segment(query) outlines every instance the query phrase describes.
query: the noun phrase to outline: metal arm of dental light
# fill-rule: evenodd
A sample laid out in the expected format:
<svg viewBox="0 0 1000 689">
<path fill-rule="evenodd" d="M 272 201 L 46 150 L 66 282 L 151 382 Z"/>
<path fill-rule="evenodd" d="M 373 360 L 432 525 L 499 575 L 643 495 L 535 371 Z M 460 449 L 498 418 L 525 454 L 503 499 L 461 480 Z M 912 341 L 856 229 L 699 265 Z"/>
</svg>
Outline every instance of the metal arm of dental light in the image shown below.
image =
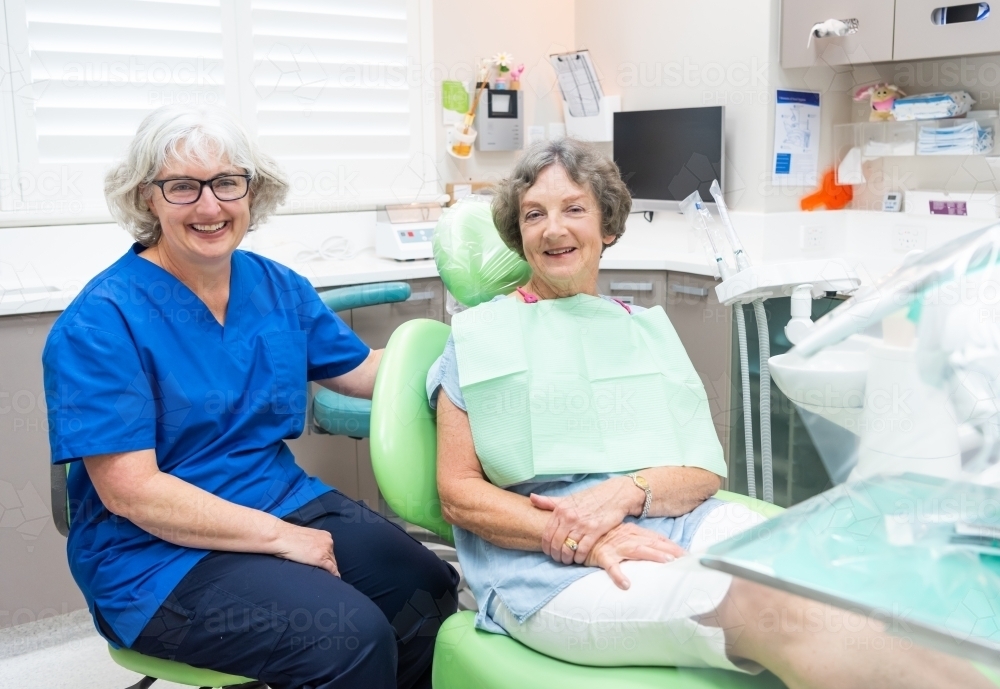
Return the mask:
<svg viewBox="0 0 1000 689">
<path fill-rule="evenodd" d="M 762 297 L 752 300 L 758 331 L 759 357 L 759 407 L 762 465 L 763 500 L 773 504 L 773 475 L 770 416 L 770 375 L 768 363 L 770 356 L 769 331 Z M 748 493 L 751 497 L 756 497 L 752 441 L 749 384 L 749 373 L 745 327 L 741 302 L 736 307 L 740 346 L 746 441 L 748 449 L 747 459 Z M 710 190 L 725 228 L 738 269 L 742 273 L 750 269 L 750 262 L 728 213 L 728 208 L 717 180 L 713 180 Z M 728 279 L 723 275 L 723 283 Z"/>
<path fill-rule="evenodd" d="M 752 430 L 753 426 L 752 411 L 750 396 L 749 368 L 745 318 L 741 303 L 735 310 L 737 325 L 742 391 L 745 453 L 745 461 L 747 469 L 748 496 L 756 498 L 755 462 Z M 701 201 L 700 194 L 696 191 L 688 197 L 685 203 L 691 203 L 688 216 L 693 228 L 699 233 L 703 232 L 708 239 L 719 275 L 723 281 L 729 280 L 734 273 L 724 258 L 709 227 L 711 216 Z M 746 259 L 744 255 L 741 260 L 746 264 Z"/>
</svg>

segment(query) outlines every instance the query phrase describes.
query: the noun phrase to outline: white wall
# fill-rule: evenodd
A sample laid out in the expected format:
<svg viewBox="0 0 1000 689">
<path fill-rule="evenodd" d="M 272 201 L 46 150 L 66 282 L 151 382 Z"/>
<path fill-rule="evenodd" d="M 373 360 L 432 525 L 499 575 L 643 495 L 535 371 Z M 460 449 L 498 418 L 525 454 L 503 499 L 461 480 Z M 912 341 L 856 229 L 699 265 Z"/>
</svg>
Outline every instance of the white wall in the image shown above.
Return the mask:
<svg viewBox="0 0 1000 689">
<path fill-rule="evenodd" d="M 758 180 L 767 160 L 769 147 L 771 76 L 769 72 L 772 17 L 772 0 L 742 0 L 738 2 L 689 2 L 654 0 L 577 0 L 576 5 L 576 45 L 590 49 L 607 93 L 622 95 L 622 110 L 632 110 L 723 105 L 726 109 L 726 197 L 731 206 L 741 210 L 764 211 L 765 197 Z"/>
<path fill-rule="evenodd" d="M 525 140 L 528 127 L 562 121 L 562 107 L 553 71 L 548 62 L 548 54 L 573 50 L 575 46 L 574 0 L 523 0 L 505 3 L 461 2 L 454 0 L 435 0 L 433 4 L 434 57 L 436 140 L 435 156 L 441 181 L 479 181 L 496 180 L 508 172 L 519 152 L 475 152 L 469 160 L 458 160 L 445 153 L 446 135 L 441 118 L 441 80 L 473 81 L 478 61 L 502 51 L 512 52 L 515 64 L 522 63 L 527 67 L 521 81 L 525 102 Z"/>
<path fill-rule="evenodd" d="M 832 68 L 805 70 L 782 70 L 779 65 L 779 0 L 680 2 L 676 0 L 627 0 L 611 3 L 600 0 L 578 0 L 576 7 L 577 45 L 591 49 L 608 92 L 621 94 L 623 110 L 723 105 L 726 109 L 726 198 L 731 207 L 744 211 L 797 211 L 799 197 L 813 190 L 799 187 L 775 188 L 770 184 L 773 137 L 774 95 L 777 88 L 798 88 L 823 91 L 821 168 L 831 165 L 833 121 L 845 121 L 850 112 L 849 94 Z"/>
</svg>

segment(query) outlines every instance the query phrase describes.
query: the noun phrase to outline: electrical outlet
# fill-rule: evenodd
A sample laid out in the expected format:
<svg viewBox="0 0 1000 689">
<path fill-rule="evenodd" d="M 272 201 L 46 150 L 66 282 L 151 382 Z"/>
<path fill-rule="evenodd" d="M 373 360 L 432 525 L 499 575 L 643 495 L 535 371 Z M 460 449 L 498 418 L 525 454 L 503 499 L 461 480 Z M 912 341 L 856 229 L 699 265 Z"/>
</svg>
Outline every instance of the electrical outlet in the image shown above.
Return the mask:
<svg viewBox="0 0 1000 689">
<path fill-rule="evenodd" d="M 915 226 L 896 226 L 893 228 L 892 243 L 892 250 L 896 253 L 904 254 L 916 250 L 922 250 L 926 248 L 926 228 Z"/>
<path fill-rule="evenodd" d="M 816 250 L 825 248 L 826 244 L 826 228 L 821 226 L 800 226 L 800 248 L 806 250 Z"/>
</svg>

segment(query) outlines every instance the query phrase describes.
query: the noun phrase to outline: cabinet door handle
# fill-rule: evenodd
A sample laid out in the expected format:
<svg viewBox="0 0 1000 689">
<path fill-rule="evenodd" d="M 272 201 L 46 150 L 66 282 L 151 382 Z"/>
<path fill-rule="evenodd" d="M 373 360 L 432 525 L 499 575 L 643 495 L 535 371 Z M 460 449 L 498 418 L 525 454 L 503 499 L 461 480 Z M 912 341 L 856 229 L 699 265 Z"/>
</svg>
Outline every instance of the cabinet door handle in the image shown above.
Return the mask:
<svg viewBox="0 0 1000 689">
<path fill-rule="evenodd" d="M 860 23 L 857 18 L 837 19 L 832 18 L 821 22 L 814 24 L 810 30 L 807 42 L 807 48 L 811 47 L 813 38 L 825 38 L 833 36 L 843 36 L 856 33 L 860 30 Z"/>
<path fill-rule="evenodd" d="M 670 290 L 676 293 L 701 297 L 707 297 L 709 293 L 708 288 L 674 284 L 670 284 Z"/>
<path fill-rule="evenodd" d="M 408 302 L 422 301 L 426 301 L 433 300 L 435 296 L 434 291 L 430 291 L 415 292 L 411 292 L 411 295 L 405 300 Z"/>
<path fill-rule="evenodd" d="M 649 282 L 616 282 L 612 281 L 610 284 L 610 291 L 628 291 L 649 292 L 653 291 L 653 283 Z"/>
</svg>

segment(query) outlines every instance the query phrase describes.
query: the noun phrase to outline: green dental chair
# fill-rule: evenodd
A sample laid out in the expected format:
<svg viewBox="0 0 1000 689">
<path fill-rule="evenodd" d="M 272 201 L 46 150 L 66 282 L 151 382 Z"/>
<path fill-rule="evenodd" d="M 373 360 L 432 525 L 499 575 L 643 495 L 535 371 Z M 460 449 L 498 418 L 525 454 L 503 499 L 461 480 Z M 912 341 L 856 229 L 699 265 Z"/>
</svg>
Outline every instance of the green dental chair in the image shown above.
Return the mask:
<svg viewBox="0 0 1000 689">
<path fill-rule="evenodd" d="M 118 665 L 142 675 L 142 679 L 127 689 L 148 689 L 157 679 L 194 687 L 238 689 L 263 689 L 266 685 L 250 679 L 195 667 L 179 662 L 150 657 L 128 649 L 115 649 L 109 646 L 109 654 Z M 371 401 L 347 397 L 323 388 L 315 396 L 313 404 L 313 424 L 317 431 L 337 435 L 348 435 L 352 437 L 368 437 Z M 320 293 L 321 300 L 334 312 L 375 305 L 405 301 L 412 291 L 407 283 L 391 282 L 340 288 Z M 67 490 L 67 480 L 70 464 L 51 467 L 50 480 L 53 519 L 58 531 L 65 536 L 69 534 L 70 514 Z"/>
<path fill-rule="evenodd" d="M 442 518 L 436 484 L 436 419 L 426 400 L 425 381 L 428 368 L 442 352 L 451 328 L 442 323 L 418 318 L 401 325 L 390 338 L 377 377 L 371 416 L 371 454 L 375 475 L 386 502 L 402 519 L 427 529 L 451 543 L 453 530 Z M 434 689 L 518 689 L 564 687 L 583 689 L 663 689 L 768 689 L 785 686 L 769 672 L 755 677 L 722 670 L 635 667 L 613 668 L 586 667 L 562 662 L 536 652 L 507 637 L 475 630 L 473 612 L 464 611 L 447 618 L 439 632 L 434 656 L 433 679 Z M 740 502 L 769 518 L 783 511 L 779 507 L 723 491 L 717 495 L 720 499 Z"/>
</svg>

